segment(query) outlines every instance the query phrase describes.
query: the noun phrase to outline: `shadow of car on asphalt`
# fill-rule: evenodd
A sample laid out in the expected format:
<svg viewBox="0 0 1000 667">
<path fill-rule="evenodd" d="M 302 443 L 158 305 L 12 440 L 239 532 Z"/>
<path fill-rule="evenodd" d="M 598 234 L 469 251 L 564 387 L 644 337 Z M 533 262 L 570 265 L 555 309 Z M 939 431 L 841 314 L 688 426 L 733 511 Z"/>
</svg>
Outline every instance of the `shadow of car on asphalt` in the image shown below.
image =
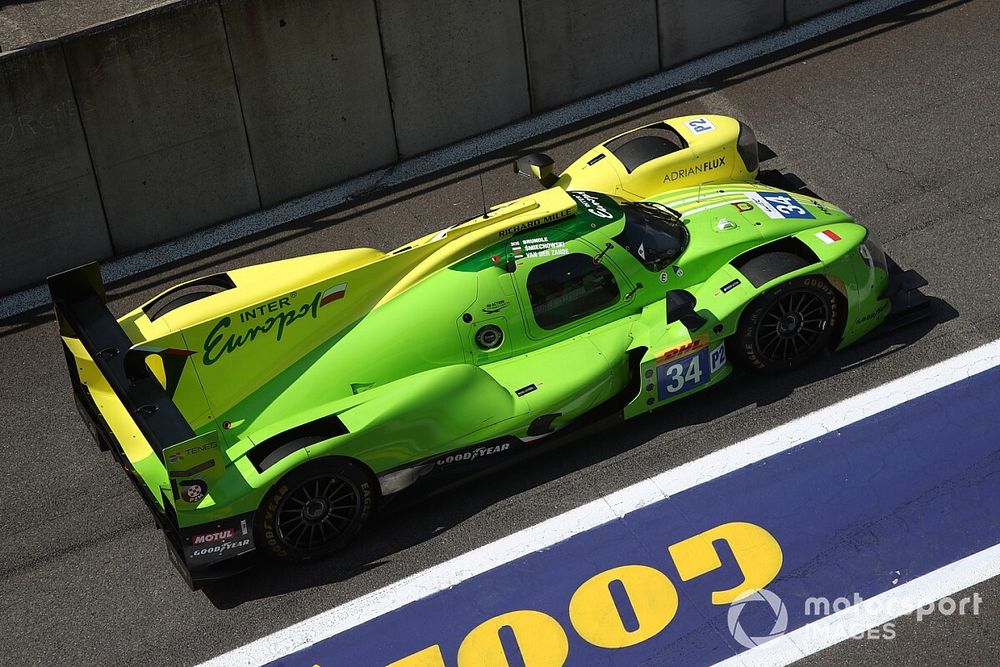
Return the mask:
<svg viewBox="0 0 1000 667">
<path fill-rule="evenodd" d="M 665 409 L 628 421 L 628 427 L 591 434 L 531 456 L 519 458 L 515 464 L 482 477 L 490 483 L 468 484 L 432 495 L 377 516 L 348 548 L 326 559 L 293 564 L 262 561 L 249 571 L 203 589 L 204 594 L 217 609 L 230 609 L 247 602 L 350 580 L 368 571 L 390 565 L 396 571 L 386 585 L 436 563 L 412 565 L 393 559 L 414 547 L 440 537 L 459 524 L 490 509 L 507 499 L 616 457 L 672 431 L 705 425 L 731 414 L 782 401 L 798 389 L 893 355 L 926 336 L 938 325 L 958 317 L 958 312 L 942 300 L 931 296 L 931 317 L 864 342 L 846 350 L 828 355 L 796 371 L 782 375 L 760 376 L 741 370 L 723 384 L 725 391 L 707 391 L 696 400 L 681 401 L 682 410 Z M 675 467 L 687 461 L 663 456 L 664 469 Z M 478 547 L 479 543 L 463 545 L 453 556 Z M 720 441 L 713 451 L 731 443 Z M 526 457 L 531 459 L 531 465 L 524 465 Z M 499 534 L 485 543 L 504 536 Z"/>
</svg>

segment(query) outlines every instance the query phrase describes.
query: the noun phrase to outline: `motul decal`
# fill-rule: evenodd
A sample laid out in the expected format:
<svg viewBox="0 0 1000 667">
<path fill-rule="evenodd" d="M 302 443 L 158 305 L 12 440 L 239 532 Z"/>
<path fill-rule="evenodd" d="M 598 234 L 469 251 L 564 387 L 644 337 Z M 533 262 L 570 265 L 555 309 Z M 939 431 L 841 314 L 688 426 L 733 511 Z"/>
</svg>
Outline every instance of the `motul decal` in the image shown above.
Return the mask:
<svg viewBox="0 0 1000 667">
<path fill-rule="evenodd" d="M 195 546 L 213 543 L 232 538 L 236 536 L 236 531 L 232 528 L 229 528 L 195 535 L 191 536 L 191 544 Z"/>
</svg>

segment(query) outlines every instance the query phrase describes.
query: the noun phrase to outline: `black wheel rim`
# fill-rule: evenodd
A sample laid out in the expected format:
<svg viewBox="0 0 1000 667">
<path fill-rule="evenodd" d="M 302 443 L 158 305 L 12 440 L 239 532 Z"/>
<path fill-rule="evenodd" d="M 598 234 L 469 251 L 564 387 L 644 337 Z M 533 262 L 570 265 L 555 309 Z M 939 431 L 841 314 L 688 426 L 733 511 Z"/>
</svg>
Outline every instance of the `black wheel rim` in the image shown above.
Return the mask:
<svg viewBox="0 0 1000 667">
<path fill-rule="evenodd" d="M 357 489 L 347 480 L 334 476 L 322 476 L 308 480 L 300 485 L 286 496 L 278 509 L 276 525 L 279 537 L 289 547 L 300 550 L 308 550 L 320 548 L 335 540 L 353 525 L 361 509 L 361 499 Z"/>
<path fill-rule="evenodd" d="M 757 353 L 767 360 L 788 362 L 798 359 L 814 350 L 818 342 L 823 339 L 829 318 L 829 306 L 821 297 L 812 291 L 800 290 L 782 296 L 764 313 L 757 328 L 756 341 Z"/>
</svg>

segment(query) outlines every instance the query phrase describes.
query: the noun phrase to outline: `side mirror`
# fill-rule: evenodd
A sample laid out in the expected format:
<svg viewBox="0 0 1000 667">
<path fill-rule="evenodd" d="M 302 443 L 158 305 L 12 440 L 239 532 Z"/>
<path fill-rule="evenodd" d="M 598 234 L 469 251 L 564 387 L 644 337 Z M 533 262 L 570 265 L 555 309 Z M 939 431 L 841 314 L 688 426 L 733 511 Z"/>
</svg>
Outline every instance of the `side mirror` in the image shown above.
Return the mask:
<svg viewBox="0 0 1000 667">
<path fill-rule="evenodd" d="M 546 188 L 550 188 L 557 182 L 558 178 L 553 172 L 555 162 L 551 157 L 543 153 L 534 153 L 522 157 L 514 161 L 514 171 L 519 174 L 535 178 L 540 181 L 541 185 Z"/>
<path fill-rule="evenodd" d="M 666 293 L 666 321 L 667 325 L 680 321 L 688 330 L 693 332 L 700 329 L 707 321 L 695 311 L 696 299 L 691 293 L 685 290 L 671 290 Z"/>
</svg>

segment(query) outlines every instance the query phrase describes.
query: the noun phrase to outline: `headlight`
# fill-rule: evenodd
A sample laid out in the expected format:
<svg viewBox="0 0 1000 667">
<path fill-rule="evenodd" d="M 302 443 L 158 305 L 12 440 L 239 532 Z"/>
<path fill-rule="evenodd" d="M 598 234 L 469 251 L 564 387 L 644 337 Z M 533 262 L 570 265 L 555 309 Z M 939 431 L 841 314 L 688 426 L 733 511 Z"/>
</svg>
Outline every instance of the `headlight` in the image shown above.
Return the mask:
<svg viewBox="0 0 1000 667">
<path fill-rule="evenodd" d="M 748 172 L 753 172 L 757 170 L 759 166 L 758 144 L 755 134 L 750 126 L 740 121 L 740 130 L 737 143 L 737 149 L 745 165 Z"/>
<path fill-rule="evenodd" d="M 887 273 L 888 271 L 885 252 L 877 243 L 870 239 L 866 239 L 858 248 L 859 253 L 863 261 L 870 267 L 878 268 Z"/>
</svg>

